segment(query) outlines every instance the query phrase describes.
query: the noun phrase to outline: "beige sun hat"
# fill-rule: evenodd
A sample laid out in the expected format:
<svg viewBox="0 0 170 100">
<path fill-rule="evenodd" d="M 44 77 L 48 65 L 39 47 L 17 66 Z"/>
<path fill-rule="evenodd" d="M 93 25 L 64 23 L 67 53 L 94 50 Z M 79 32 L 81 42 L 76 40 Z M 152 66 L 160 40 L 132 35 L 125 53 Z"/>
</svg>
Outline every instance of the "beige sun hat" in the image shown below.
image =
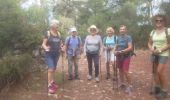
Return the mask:
<svg viewBox="0 0 170 100">
<path fill-rule="evenodd" d="M 98 29 L 95 25 L 91 25 L 88 29 L 88 32 L 91 33 L 90 30 L 91 29 L 96 29 L 96 33 L 100 32 L 99 31 Z"/>
</svg>

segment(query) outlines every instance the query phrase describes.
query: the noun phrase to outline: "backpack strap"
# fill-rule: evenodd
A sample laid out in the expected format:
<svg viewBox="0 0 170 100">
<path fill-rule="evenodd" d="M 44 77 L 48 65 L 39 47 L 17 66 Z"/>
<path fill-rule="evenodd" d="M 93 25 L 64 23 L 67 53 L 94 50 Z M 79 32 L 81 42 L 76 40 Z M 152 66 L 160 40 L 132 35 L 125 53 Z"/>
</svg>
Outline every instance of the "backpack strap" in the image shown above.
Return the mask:
<svg viewBox="0 0 170 100">
<path fill-rule="evenodd" d="M 69 36 L 68 38 L 67 45 L 66 43 L 67 49 L 68 49 L 71 38 L 71 36 Z"/>
<path fill-rule="evenodd" d="M 155 33 L 155 30 L 152 30 L 151 35 L 151 39 Z"/>
<path fill-rule="evenodd" d="M 103 43 L 105 47 L 106 45 L 106 38 L 108 37 L 104 37 L 103 42 L 105 43 Z"/>
<path fill-rule="evenodd" d="M 49 31 L 47 31 L 47 39 L 49 39 L 51 35 L 51 32 Z"/>
<path fill-rule="evenodd" d="M 169 43 L 170 45 L 170 41 L 168 39 L 168 28 L 165 28 L 165 32 L 168 45 Z"/>
<path fill-rule="evenodd" d="M 78 43 L 79 49 L 81 45 L 80 46 L 81 42 L 80 36 L 77 36 L 78 40 Z"/>
<path fill-rule="evenodd" d="M 114 42 L 117 44 L 118 43 L 117 38 L 116 34 L 115 36 L 114 34 Z"/>
</svg>

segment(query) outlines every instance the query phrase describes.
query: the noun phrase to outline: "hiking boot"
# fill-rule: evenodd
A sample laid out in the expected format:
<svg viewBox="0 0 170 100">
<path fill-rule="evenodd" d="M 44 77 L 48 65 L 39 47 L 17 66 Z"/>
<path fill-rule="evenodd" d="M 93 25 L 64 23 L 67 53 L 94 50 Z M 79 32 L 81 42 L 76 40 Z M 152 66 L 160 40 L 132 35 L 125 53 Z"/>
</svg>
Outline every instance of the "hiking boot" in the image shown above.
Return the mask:
<svg viewBox="0 0 170 100">
<path fill-rule="evenodd" d="M 161 88 L 159 86 L 155 86 L 150 93 L 151 94 L 157 95 L 158 94 L 161 92 Z"/>
<path fill-rule="evenodd" d="M 95 80 L 98 84 L 99 81 L 99 78 L 97 77 L 96 76 Z"/>
<path fill-rule="evenodd" d="M 161 99 L 162 97 L 162 99 L 167 97 L 167 92 L 161 90 L 156 96 L 156 98 Z"/>
<path fill-rule="evenodd" d="M 76 80 L 80 80 L 79 76 L 77 74 L 75 77 Z"/>
<path fill-rule="evenodd" d="M 51 84 L 48 88 L 48 93 L 53 94 L 56 92 L 56 88 L 52 85 Z"/>
<path fill-rule="evenodd" d="M 107 80 L 110 79 L 110 73 L 108 73 L 106 77 Z"/>
<path fill-rule="evenodd" d="M 73 80 L 73 78 L 71 74 L 68 78 L 68 80 Z"/>
<path fill-rule="evenodd" d="M 126 89 L 126 85 L 124 84 L 122 84 L 118 86 L 120 89 Z"/>
<path fill-rule="evenodd" d="M 91 80 L 92 78 L 91 74 L 90 76 L 89 74 L 87 77 L 88 80 Z"/>
</svg>

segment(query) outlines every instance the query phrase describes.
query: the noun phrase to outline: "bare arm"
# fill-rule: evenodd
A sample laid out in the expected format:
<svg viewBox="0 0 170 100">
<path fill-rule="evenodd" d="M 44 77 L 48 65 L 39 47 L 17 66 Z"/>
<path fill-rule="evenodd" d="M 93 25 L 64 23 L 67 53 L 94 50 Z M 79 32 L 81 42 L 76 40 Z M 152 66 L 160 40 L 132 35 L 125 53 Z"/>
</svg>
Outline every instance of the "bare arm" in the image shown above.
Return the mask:
<svg viewBox="0 0 170 100">
<path fill-rule="evenodd" d="M 46 38 L 44 38 L 43 41 L 42 46 L 44 50 L 45 48 L 45 51 L 47 51 L 51 48 L 48 46 L 47 45 L 48 39 Z"/>
<path fill-rule="evenodd" d="M 155 50 L 152 48 L 153 42 L 151 36 L 150 38 L 149 36 L 148 45 L 149 50 L 153 52 Z"/>
<path fill-rule="evenodd" d="M 128 43 L 128 48 L 127 48 L 121 51 L 124 53 L 131 51 L 133 46 L 131 42 Z"/>
</svg>

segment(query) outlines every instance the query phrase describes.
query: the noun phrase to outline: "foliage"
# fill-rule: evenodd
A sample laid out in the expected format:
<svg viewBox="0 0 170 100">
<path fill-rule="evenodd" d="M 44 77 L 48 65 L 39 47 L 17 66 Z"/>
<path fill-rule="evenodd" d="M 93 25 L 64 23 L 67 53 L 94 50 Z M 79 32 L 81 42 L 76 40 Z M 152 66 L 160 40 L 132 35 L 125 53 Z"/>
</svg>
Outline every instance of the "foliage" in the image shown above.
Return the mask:
<svg viewBox="0 0 170 100">
<path fill-rule="evenodd" d="M 4 85 L 10 84 L 17 81 L 21 80 L 25 79 L 24 78 L 28 73 L 29 68 L 32 62 L 32 59 L 30 55 L 28 54 L 22 54 L 24 55 L 20 55 L 12 56 L 10 55 L 3 57 L 4 58 L 0 60 L 0 67 L 1 65 L 0 70 L 1 70 L 0 73 L 0 89 L 2 89 Z"/>
</svg>

